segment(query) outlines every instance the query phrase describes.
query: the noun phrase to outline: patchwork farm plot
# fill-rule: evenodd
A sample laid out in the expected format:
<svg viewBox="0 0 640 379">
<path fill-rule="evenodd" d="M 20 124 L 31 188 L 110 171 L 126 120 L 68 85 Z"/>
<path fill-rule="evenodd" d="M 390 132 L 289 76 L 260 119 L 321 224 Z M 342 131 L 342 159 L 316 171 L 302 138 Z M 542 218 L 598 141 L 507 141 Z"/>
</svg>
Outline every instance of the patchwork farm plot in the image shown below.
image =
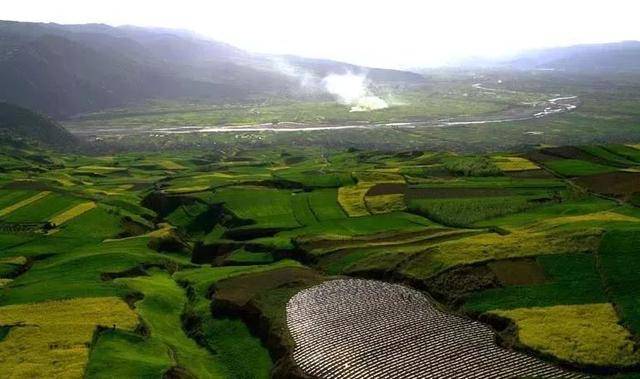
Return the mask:
<svg viewBox="0 0 640 379">
<path fill-rule="evenodd" d="M 365 377 L 445 377 L 455 378 L 482 377 L 503 378 L 526 377 L 549 378 L 579 378 L 583 375 L 569 372 L 520 353 L 496 347 L 490 328 L 480 323 L 447 314 L 438 310 L 428 298 L 416 291 L 397 285 L 374 281 L 354 280 L 338 280 L 328 282 L 300 292 L 290 300 L 287 306 L 287 324 L 296 343 L 293 359 L 307 372 L 318 377 L 360 378 Z"/>
<path fill-rule="evenodd" d="M 544 148 L 526 154 L 460 155 L 446 153 L 308 149 L 197 150 L 163 154 L 126 153 L 115 156 L 93 157 L 40 151 L 36 160 L 33 151 L 0 151 L 0 204 L 0 370 L 12 370 L 16 377 L 55 376 L 63 372 L 69 377 L 200 377 L 258 378 L 279 377 L 353 377 L 403 372 L 407 376 L 452 369 L 458 377 L 562 376 L 636 375 L 640 372 L 637 255 L 634 250 L 640 235 L 640 179 L 640 150 L 632 145 Z M 319 330 L 298 321 L 311 315 L 327 325 L 343 325 L 340 331 Z M 344 362 L 336 343 L 356 354 Z M 468 360 L 440 359 L 460 351 Z M 346 275 L 378 281 L 342 281 Z M 380 333 L 359 333 L 375 324 Z M 402 304 L 411 312 L 400 312 L 390 304 Z M 401 282 L 403 287 L 384 283 Z"/>
</svg>

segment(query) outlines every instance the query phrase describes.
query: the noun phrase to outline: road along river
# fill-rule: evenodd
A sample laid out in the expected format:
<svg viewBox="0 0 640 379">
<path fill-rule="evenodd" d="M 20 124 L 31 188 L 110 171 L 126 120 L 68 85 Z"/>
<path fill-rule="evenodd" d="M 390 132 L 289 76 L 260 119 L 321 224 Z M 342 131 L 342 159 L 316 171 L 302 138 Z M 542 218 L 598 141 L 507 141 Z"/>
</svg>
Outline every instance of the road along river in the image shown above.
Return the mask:
<svg viewBox="0 0 640 379">
<path fill-rule="evenodd" d="M 443 312 L 436 307 L 434 302 L 418 291 L 399 285 L 370 280 L 348 279 L 330 281 L 299 292 L 289 302 L 287 308 L 287 325 L 295 342 L 294 359 L 301 369 L 312 376 L 323 378 L 509 378 L 520 377 L 553 378 L 583 378 L 582 374 L 574 373 L 525 354 L 505 349 L 496 345 L 493 331 L 482 323 Z"/>
<path fill-rule="evenodd" d="M 80 135 L 131 135 L 142 134 L 163 135 L 201 133 L 236 133 L 259 132 L 274 132 L 278 133 L 293 132 L 331 131 L 359 129 L 399 128 L 438 127 L 477 125 L 522 121 L 536 119 L 571 111 L 577 108 L 579 101 L 578 96 L 562 96 L 558 95 L 530 106 L 491 116 L 486 116 L 482 118 L 446 119 L 406 122 L 384 123 L 357 123 L 346 125 L 335 125 L 289 122 L 240 125 L 216 125 L 208 126 L 184 125 L 168 127 L 138 126 L 112 126 L 102 129 L 89 128 L 85 129 L 81 128 L 75 129 L 71 132 Z M 516 92 L 507 90 L 487 88 L 478 83 L 471 86 L 477 90 L 497 92 Z"/>
</svg>

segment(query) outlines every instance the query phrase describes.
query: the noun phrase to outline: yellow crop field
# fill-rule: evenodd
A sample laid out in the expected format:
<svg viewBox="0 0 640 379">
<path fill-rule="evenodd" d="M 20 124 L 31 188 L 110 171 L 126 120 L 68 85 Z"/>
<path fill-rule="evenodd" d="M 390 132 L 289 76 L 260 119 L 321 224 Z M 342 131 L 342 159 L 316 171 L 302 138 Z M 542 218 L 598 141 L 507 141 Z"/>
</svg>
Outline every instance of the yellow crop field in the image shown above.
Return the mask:
<svg viewBox="0 0 640 379">
<path fill-rule="evenodd" d="M 367 207 L 372 214 L 379 214 L 392 212 L 406 210 L 406 205 L 404 199 L 404 194 L 389 194 L 385 195 L 369 196 L 365 198 L 366 204 Z"/>
<path fill-rule="evenodd" d="M 175 188 L 170 188 L 165 190 L 167 193 L 174 194 L 186 193 L 199 192 L 205 191 L 209 189 L 211 185 L 202 185 L 198 186 L 185 187 Z"/>
<path fill-rule="evenodd" d="M 459 265 L 491 260 L 551 254 L 558 254 L 584 252 L 592 252 L 597 249 L 603 230 L 596 228 L 589 228 L 584 230 L 572 231 L 532 232 L 525 230 L 516 230 L 507 235 L 500 235 L 493 233 L 485 233 L 440 244 L 432 250 L 420 256 L 408 271 L 409 275 L 420 277 L 434 275 L 438 270 Z M 421 256 L 425 262 L 418 261 Z"/>
<path fill-rule="evenodd" d="M 618 324 L 618 317 L 612 305 L 607 303 L 600 304 L 572 305 L 561 305 L 548 307 L 522 308 L 510 310 L 501 310 L 490 312 L 511 319 L 516 323 L 518 336 L 521 343 L 531 348 L 564 360 L 585 364 L 626 366 L 640 362 L 640 351 L 634 351 L 634 344 L 631 334 L 625 328 Z"/>
<path fill-rule="evenodd" d="M 182 170 L 186 169 L 186 167 L 170 160 L 162 160 L 158 162 L 159 165 L 165 169 L 170 170 Z"/>
<path fill-rule="evenodd" d="M 106 297 L 104 298 L 83 298 L 27 304 L 11 305 L 0 307 L 0 325 L 12 326 L 7 336 L 0 343 L 0 373 L 11 373 L 11 378 L 79 378 L 83 376 L 88 357 L 89 347 L 95 327 L 99 325 L 130 330 L 134 329 L 138 322 L 136 313 L 120 298 Z"/>
<path fill-rule="evenodd" d="M 21 265 L 25 265 L 28 261 L 26 257 L 22 256 L 15 256 L 11 257 L 7 257 L 0 259 L 0 264 L 6 264 Z"/>
<path fill-rule="evenodd" d="M 81 215 L 90 210 L 96 208 L 95 202 L 86 202 L 75 206 L 72 208 L 62 212 L 56 215 L 50 219 L 51 223 L 58 226 Z"/>
<path fill-rule="evenodd" d="M 583 222 L 640 222 L 640 219 L 635 217 L 609 211 L 603 211 L 584 215 L 572 216 L 567 216 L 546 219 L 534 226 L 539 227 L 544 225 L 553 226 Z"/>
<path fill-rule="evenodd" d="M 502 171 L 508 172 L 511 171 L 516 171 L 533 170 L 540 169 L 540 167 L 528 160 L 524 158 L 518 157 L 495 157 L 494 160 L 494 164 Z"/>
<path fill-rule="evenodd" d="M 76 170 L 81 172 L 85 172 L 102 173 L 102 174 L 120 172 L 128 170 L 125 168 L 120 167 L 104 166 L 88 165 L 86 166 L 82 166 L 77 168 Z"/>
<path fill-rule="evenodd" d="M 33 196 L 0 210 L 0 217 L 5 216 L 17 210 L 18 209 L 33 203 L 47 196 L 52 192 L 49 191 L 43 191 Z"/>
<path fill-rule="evenodd" d="M 375 183 L 360 183 L 356 185 L 340 187 L 338 190 L 338 202 L 350 217 L 356 217 L 369 215 L 365 202 L 365 195 L 374 184 Z"/>
</svg>

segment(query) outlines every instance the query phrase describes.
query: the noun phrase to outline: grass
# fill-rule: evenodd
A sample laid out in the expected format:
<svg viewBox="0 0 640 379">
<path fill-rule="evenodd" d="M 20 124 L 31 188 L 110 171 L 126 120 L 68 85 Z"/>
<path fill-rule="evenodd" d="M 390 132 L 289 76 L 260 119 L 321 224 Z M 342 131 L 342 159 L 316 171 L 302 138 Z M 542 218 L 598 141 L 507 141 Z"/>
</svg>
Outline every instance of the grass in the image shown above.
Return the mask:
<svg viewBox="0 0 640 379">
<path fill-rule="evenodd" d="M 172 367 L 171 352 L 159 339 L 144 337 L 139 334 L 116 329 L 103 331 L 99 336 L 92 347 L 91 352 L 85 373 L 85 377 L 94 379 L 101 378 L 107 379 L 117 377 L 121 378 L 136 377 L 145 378 L 160 377 Z"/>
<path fill-rule="evenodd" d="M 272 254 L 269 252 L 251 252 L 241 248 L 231 253 L 225 260 L 225 264 L 234 265 L 244 265 L 267 264 L 273 262 L 274 259 Z"/>
<path fill-rule="evenodd" d="M 7 207 L 22 201 L 31 197 L 38 194 L 40 191 L 30 190 L 6 189 L 0 189 L 0 209 L 3 209 Z"/>
<path fill-rule="evenodd" d="M 616 171 L 616 168 L 592 162 L 575 159 L 564 159 L 562 160 L 553 160 L 544 162 L 545 166 L 557 173 L 564 176 L 570 177 L 594 175 L 612 172 Z"/>
<path fill-rule="evenodd" d="M 470 296 L 465 303 L 465 308 L 478 312 L 485 312 L 498 309 L 505 310 L 518 308 L 545 307 L 566 304 L 585 304 L 606 302 L 607 300 L 593 254 L 568 254 L 539 256 L 535 258 L 537 263 L 541 266 L 547 279 L 544 283 L 532 285 L 509 286 L 481 291 Z"/>
<path fill-rule="evenodd" d="M 379 214 L 388 213 L 406 210 L 407 207 L 405 203 L 404 194 L 388 194 L 390 195 L 367 196 L 365 199 L 367 209 L 369 210 L 371 214 Z"/>
<path fill-rule="evenodd" d="M 502 156 L 500 157 L 494 157 L 493 162 L 500 170 L 504 172 L 521 171 L 532 170 L 536 170 L 540 169 L 540 167 L 526 158 L 518 157 L 512 157 Z"/>
<path fill-rule="evenodd" d="M 502 173 L 501 169 L 493 162 L 489 159 L 485 157 L 471 156 L 465 157 L 452 157 L 444 159 L 444 167 L 453 174 L 463 176 L 477 177 L 500 176 Z"/>
<path fill-rule="evenodd" d="M 39 193 L 28 198 L 6 207 L 0 210 L 0 217 L 3 217 L 23 207 L 27 206 L 44 198 L 52 192 L 47 191 L 43 191 Z"/>
<path fill-rule="evenodd" d="M 632 146 L 622 145 L 607 145 L 603 147 L 612 153 L 637 163 L 640 163 L 640 150 Z"/>
<path fill-rule="evenodd" d="M 471 99 L 461 95 L 451 98 L 444 98 L 440 96 L 434 96 L 428 91 L 416 90 L 418 91 L 404 91 L 398 100 L 403 104 L 371 112 L 350 112 L 350 107 L 331 101 L 296 101 L 281 99 L 272 99 L 266 103 L 256 104 L 190 104 L 168 103 L 157 104 L 139 109 L 123 109 L 112 112 L 101 112 L 86 116 L 81 122 L 84 127 L 88 127 L 113 123 L 120 125 L 205 125 L 234 124 L 256 124 L 270 122 L 275 120 L 291 122 L 322 122 L 326 123 L 362 121 L 379 122 L 400 122 L 423 117 L 436 118 L 449 117 L 461 114 L 480 114 L 501 110 L 505 105 L 482 99 Z"/>
<path fill-rule="evenodd" d="M 300 183 L 306 187 L 323 188 L 337 188 L 342 186 L 346 186 L 354 184 L 354 181 L 350 173 L 327 173 L 319 171 L 306 171 L 302 172 L 279 172 L 273 175 L 275 178 L 288 180 Z"/>
<path fill-rule="evenodd" d="M 0 325 L 12 326 L 8 334 L 0 343 L 0 371 L 11 374 L 15 377 L 72 377 L 79 378 L 83 376 L 89 353 L 88 347 L 95 329 L 99 325 L 126 330 L 131 330 L 139 323 L 135 314 L 120 298 L 106 297 L 102 298 L 85 298 L 17 305 L 0 306 Z"/>
<path fill-rule="evenodd" d="M 503 216 L 524 211 L 535 206 L 535 204 L 527 200 L 527 198 L 518 196 L 509 196 L 505 197 L 467 198 L 437 199 L 412 199 L 409 204 L 409 209 L 413 212 L 420 214 L 434 221 L 444 225 L 463 227 L 467 227 L 472 225 L 479 221 Z"/>
<path fill-rule="evenodd" d="M 198 377 L 219 377 L 224 375 L 224 369 L 212 354 L 204 348 L 198 345 L 185 334 L 181 326 L 181 314 L 187 302 L 185 293 L 169 275 L 163 272 L 153 271 L 150 276 L 121 279 L 117 279 L 116 283 L 121 284 L 132 290 L 143 294 L 144 298 L 136 303 L 136 310 L 149 329 L 151 336 L 166 345 L 167 349 L 171 351 L 175 365 L 188 370 Z"/>
<path fill-rule="evenodd" d="M 22 267 L 28 263 L 28 259 L 23 256 L 16 256 L 12 257 L 0 258 L 0 278 L 4 277 L 4 278 L 12 276 Z"/>
<path fill-rule="evenodd" d="M 621 167 L 626 167 L 633 166 L 637 164 L 632 160 L 630 160 L 623 156 L 617 154 L 605 146 L 599 146 L 582 146 L 579 148 L 587 153 L 603 160 L 614 166 Z"/>
<path fill-rule="evenodd" d="M 428 227 L 434 224 L 421 216 L 400 212 L 391 213 L 361 217 L 345 218 L 326 221 L 302 228 L 278 233 L 275 237 L 281 243 L 290 244 L 292 240 L 300 237 L 313 238 L 341 238 L 348 239 L 349 237 L 367 235 L 385 232 L 407 232 L 423 230 Z"/>
<path fill-rule="evenodd" d="M 160 255 L 147 247 L 148 237 L 102 242 L 120 231 L 120 219 L 99 206 L 66 223 L 64 228 L 55 234 L 41 236 L 8 250 L 4 254 L 9 255 L 40 256 L 44 250 L 52 255 L 36 262 L 31 269 L 14 280 L 11 285 L 11 290 L 0 293 L 0 300 L 4 304 L 29 302 L 80 297 L 111 296 L 124 296 L 127 292 L 108 281 L 102 280 L 102 274 L 108 272 L 120 272 L 144 263 L 165 264 L 170 260 L 167 256 Z"/>
<path fill-rule="evenodd" d="M 290 191 L 260 187 L 228 187 L 216 190 L 214 200 L 223 202 L 226 207 L 238 217 L 255 221 L 257 227 L 291 227 L 300 226 L 295 217 L 291 204 L 292 193 Z"/>
<path fill-rule="evenodd" d="M 640 352 L 634 348 L 634 343 L 628 331 L 619 325 L 617 315 L 611 304 L 607 303 L 598 304 L 570 305 L 560 305 L 548 307 L 521 308 L 509 310 L 498 310 L 491 313 L 511 319 L 516 323 L 519 342 L 527 347 L 552 356 L 564 361 L 585 365 L 608 366 L 630 366 L 640 362 Z"/>
<path fill-rule="evenodd" d="M 550 217 L 540 222 L 540 225 L 544 224 L 546 226 L 553 227 L 561 225 L 583 223 L 595 223 L 599 224 L 604 223 L 630 223 L 632 224 L 640 222 L 640 218 L 612 211 L 603 211 L 582 215 L 570 216 Z"/>
<path fill-rule="evenodd" d="M 219 360 L 228 370 L 229 376 L 252 378 L 267 378 L 272 365 L 270 358 L 266 350 L 255 337 L 251 336 L 245 324 L 236 319 L 218 319 L 212 317 L 208 295 L 211 286 L 223 280 L 252 273 L 257 273 L 289 267 L 300 267 L 301 265 L 295 261 L 285 260 L 267 265 L 236 266 L 201 268 L 190 270 L 181 271 L 174 274 L 174 279 L 186 284 L 194 289 L 195 295 L 187 309 L 200 320 L 200 332 L 203 337 L 208 349 L 215 351 Z M 247 357 L 252 357 L 248 361 Z"/>
<path fill-rule="evenodd" d="M 426 279 L 448 268 L 456 266 L 500 259 L 528 257 L 540 255 L 573 253 L 578 252 L 594 252 L 597 248 L 602 232 L 598 229 L 580 229 L 576 231 L 554 231 L 534 232 L 526 230 L 516 230 L 506 235 L 501 235 L 493 233 L 485 233 L 443 243 L 415 256 L 403 268 L 404 275 L 418 279 Z"/>
<path fill-rule="evenodd" d="M 374 184 L 372 183 L 360 183 L 356 185 L 340 187 L 338 190 L 337 198 L 340 205 L 349 217 L 357 217 L 369 215 L 365 202 L 365 196 L 367 192 Z"/>
<path fill-rule="evenodd" d="M 638 254 L 638 247 L 640 243 L 640 229 L 621 229 L 608 231 L 604 237 L 598 253 L 600 269 L 604 278 L 604 282 L 611 300 L 619 309 L 623 323 L 636 335 L 640 335 L 640 299 L 637 295 L 640 288 L 640 279 L 637 274 L 640 269 L 640 254 Z"/>
<path fill-rule="evenodd" d="M 28 204 L 17 209 L 8 214 L 5 220 L 11 222 L 42 222 L 47 221 L 56 214 L 74 206 L 80 202 L 80 200 L 74 197 L 57 193 L 53 193 Z"/>
<path fill-rule="evenodd" d="M 127 171 L 127 168 L 121 167 L 102 166 L 96 165 L 90 165 L 84 166 L 76 168 L 76 174 L 93 174 L 93 173 L 105 175 L 107 174 L 120 173 Z"/>
<path fill-rule="evenodd" d="M 320 189 L 312 191 L 308 195 L 308 201 L 311 208 L 312 212 L 318 221 L 325 221 L 344 218 L 347 216 L 338 202 L 338 189 Z"/>
<path fill-rule="evenodd" d="M 296 193 L 292 194 L 291 199 L 291 205 L 295 218 L 300 225 L 309 225 L 317 222 L 318 221 L 314 213 L 311 208 L 309 201 L 310 197 L 308 193 Z"/>
<path fill-rule="evenodd" d="M 65 211 L 56 215 L 49 220 L 53 225 L 59 226 L 93 209 L 97 206 L 95 202 L 87 202 L 76 205 L 72 208 Z"/>
<path fill-rule="evenodd" d="M 123 153 L 104 158 L 46 153 L 52 163 L 45 164 L 22 158 L 29 168 L 0 172 L 0 210 L 52 188 L 49 195 L 6 214 L 7 221 L 56 221 L 64 226 L 48 233 L 0 231 L 0 308 L 88 298 L 137 299 L 134 309 L 142 327 L 108 329 L 96 334 L 83 363 L 85 377 L 159 377 L 174 375 L 179 367 L 184 374 L 202 377 L 268 378 L 275 364 L 266 348 L 240 319 L 214 317 L 220 294 L 250 302 L 244 310 L 259 312 L 268 330 L 286 338 L 284 305 L 295 292 L 324 278 L 324 274 L 363 276 L 379 275 L 427 286 L 447 269 L 456 268 L 503 274 L 494 282 L 501 287 L 464 293 L 463 311 L 475 313 L 614 303 L 626 330 L 637 333 L 637 270 L 634 251 L 640 211 L 569 188 L 564 180 L 531 178 L 527 175 L 475 176 L 530 169 L 531 162 L 511 155 L 459 156 L 450 153 L 394 152 L 390 144 L 382 151 L 315 148 L 300 136 L 300 146 L 277 149 L 255 147 L 252 140 L 243 138 L 244 148 L 152 153 Z M 170 215 L 154 205 L 158 212 L 142 207 L 143 198 L 154 191 L 166 192 L 158 201 L 182 203 Z M 586 342 L 573 309 L 564 313 L 571 335 L 556 344 L 562 354 L 561 343 Z M 595 335 L 602 332 L 612 337 L 606 344 L 622 341 L 610 320 L 589 324 Z M 161 239 L 180 239 L 181 246 L 167 244 L 161 253 L 152 249 Z M 192 246 L 198 246 L 206 264 L 192 263 L 189 254 Z M 384 135 L 400 133 L 421 138 L 422 128 L 399 131 L 393 128 Z M 314 270 L 295 260 L 276 260 L 286 256 L 302 260 L 302 253 Z M 8 335 L 22 328 L 0 328 L 0 340 Z M 480 138 L 475 126 L 468 128 L 469 139 Z M 550 117 L 544 133 L 550 133 L 556 122 Z M 465 277 L 455 283 L 441 282 L 443 286 L 465 285 Z M 413 208 L 419 214 L 404 212 L 406 200 Z M 486 278 L 470 275 L 469 281 Z M 466 227 L 445 227 L 437 223 Z"/>
<path fill-rule="evenodd" d="M 590 214 L 610 211 L 616 207 L 616 203 L 612 201 L 591 197 L 563 201 L 559 203 L 552 203 L 532 208 L 522 212 L 495 218 L 477 223 L 478 226 L 483 227 L 497 225 L 507 228 L 519 228 L 527 226 L 533 227 L 538 223 L 543 223 L 549 219 L 565 217 L 585 217 Z"/>
<path fill-rule="evenodd" d="M 433 178 L 411 186 L 417 188 L 470 188 L 493 189 L 533 189 L 560 190 L 565 188 L 566 184 L 559 179 L 515 178 L 507 176 L 500 177 L 471 177 L 443 178 Z"/>
</svg>

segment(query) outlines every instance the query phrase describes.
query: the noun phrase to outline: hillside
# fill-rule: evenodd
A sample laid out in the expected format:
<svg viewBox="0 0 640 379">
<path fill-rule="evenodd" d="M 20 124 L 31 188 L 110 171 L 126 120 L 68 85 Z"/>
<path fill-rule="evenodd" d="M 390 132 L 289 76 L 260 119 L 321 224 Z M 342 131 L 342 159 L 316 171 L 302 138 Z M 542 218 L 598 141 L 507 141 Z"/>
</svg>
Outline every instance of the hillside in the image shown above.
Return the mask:
<svg viewBox="0 0 640 379">
<path fill-rule="evenodd" d="M 69 155 L 39 150 L 5 150 L 0 146 L 0 373 L 28 373 L 23 377 L 105 378 L 288 378 L 371 377 L 369 367 L 383 373 L 378 377 L 426 376 L 454 378 L 587 378 L 633 378 L 640 372 L 640 308 L 638 302 L 640 259 L 636 246 L 640 241 L 640 145 L 598 145 L 544 148 L 520 154 L 461 155 L 434 151 L 386 152 L 290 147 L 118 154 L 103 156 Z"/>
<path fill-rule="evenodd" d="M 271 56 L 252 54 L 224 43 L 202 38 L 184 31 L 126 26 L 118 28 L 100 24 L 66 25 L 0 21 L 0 99 L 41 111 L 56 118 L 64 118 L 74 114 L 139 103 L 152 99 L 194 99 L 217 102 L 236 101 L 269 96 L 298 96 L 301 89 L 300 76 L 314 76 L 318 79 L 331 72 L 341 73 L 349 71 L 367 73 L 377 82 L 414 83 L 423 81 L 421 75 L 400 71 L 367 68 L 339 62 L 286 56 Z M 321 95 L 316 87 L 312 92 Z"/>
<path fill-rule="evenodd" d="M 625 41 L 619 42 L 596 44 L 586 44 L 529 50 L 504 58 L 470 57 L 450 64 L 450 66 L 469 68 L 502 69 L 529 70 L 560 71 L 575 74 L 588 74 L 592 75 L 613 74 L 623 74 L 636 73 L 640 71 L 640 41 Z"/>
<path fill-rule="evenodd" d="M 519 56 L 506 64 L 510 67 L 520 69 L 549 69 L 578 72 L 603 73 L 634 72 L 640 71 L 640 41 L 625 41 L 616 43 L 581 45 L 530 51 Z"/>
<path fill-rule="evenodd" d="M 76 138 L 56 122 L 47 117 L 22 107 L 6 103 L 0 102 L 0 135 L 13 139 L 19 138 L 37 142 L 45 146 L 65 149 L 72 147 L 77 144 Z"/>
</svg>

